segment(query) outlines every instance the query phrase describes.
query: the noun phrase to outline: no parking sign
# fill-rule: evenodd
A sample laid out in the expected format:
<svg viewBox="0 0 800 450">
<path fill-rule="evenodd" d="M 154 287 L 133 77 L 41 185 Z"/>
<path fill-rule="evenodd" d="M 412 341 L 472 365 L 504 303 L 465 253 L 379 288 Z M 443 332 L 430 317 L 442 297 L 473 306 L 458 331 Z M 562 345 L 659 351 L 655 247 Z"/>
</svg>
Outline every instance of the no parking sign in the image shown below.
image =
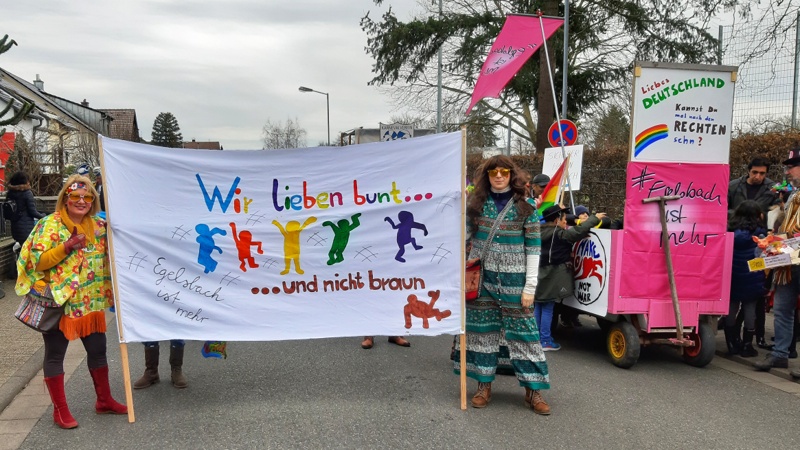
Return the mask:
<svg viewBox="0 0 800 450">
<path fill-rule="evenodd" d="M 549 129 L 548 134 L 548 139 L 551 146 L 556 147 L 573 145 L 577 142 L 578 134 L 577 127 L 574 122 L 566 119 L 561 120 L 553 123 Z M 560 126 L 560 135 L 559 132 L 559 124 Z M 563 145 L 561 140 L 563 137 Z"/>
</svg>

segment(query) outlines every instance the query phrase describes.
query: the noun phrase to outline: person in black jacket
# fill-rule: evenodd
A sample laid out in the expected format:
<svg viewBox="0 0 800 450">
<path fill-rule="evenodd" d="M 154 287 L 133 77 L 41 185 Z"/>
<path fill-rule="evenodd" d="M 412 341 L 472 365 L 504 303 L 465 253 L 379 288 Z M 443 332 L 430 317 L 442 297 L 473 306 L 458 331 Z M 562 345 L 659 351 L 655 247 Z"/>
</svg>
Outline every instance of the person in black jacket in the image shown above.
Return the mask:
<svg viewBox="0 0 800 450">
<path fill-rule="evenodd" d="M 34 226 L 38 220 L 46 215 L 38 211 L 36 208 L 35 200 L 30 188 L 28 175 L 24 172 L 20 171 L 12 175 L 7 185 L 8 192 L 7 199 L 15 202 L 17 206 L 17 212 L 15 217 L 8 218 L 11 222 L 11 233 L 14 240 L 21 244 L 25 242 Z"/>
<path fill-rule="evenodd" d="M 729 185 L 728 196 L 728 217 L 732 217 L 734 211 L 740 204 L 746 200 L 752 200 L 759 204 L 764 216 L 763 222 L 762 226 L 766 227 L 766 219 L 770 210 L 773 205 L 778 205 L 780 201 L 778 194 L 771 189 L 776 183 L 765 176 L 769 170 L 770 162 L 766 158 L 760 157 L 754 157 L 748 165 L 748 173 L 740 178 L 732 180 Z"/>
</svg>

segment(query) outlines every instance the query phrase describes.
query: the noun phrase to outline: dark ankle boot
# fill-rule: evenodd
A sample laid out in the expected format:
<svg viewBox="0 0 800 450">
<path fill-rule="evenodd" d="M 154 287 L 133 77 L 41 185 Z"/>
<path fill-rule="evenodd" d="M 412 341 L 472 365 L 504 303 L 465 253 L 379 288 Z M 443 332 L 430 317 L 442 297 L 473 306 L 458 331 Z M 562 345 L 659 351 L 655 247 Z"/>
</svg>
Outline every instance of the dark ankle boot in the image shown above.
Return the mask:
<svg viewBox="0 0 800 450">
<path fill-rule="evenodd" d="M 63 429 L 70 429 L 78 427 L 78 423 L 70 413 L 66 400 L 64 386 L 64 373 L 56 376 L 44 378 L 54 408 L 53 415 L 54 423 Z"/>
<path fill-rule="evenodd" d="M 180 389 L 188 387 L 188 382 L 182 371 L 182 367 L 184 351 L 184 346 L 170 346 L 170 356 L 169 360 L 171 368 L 171 381 L 174 387 Z"/>
<path fill-rule="evenodd" d="M 139 379 L 134 382 L 133 387 L 135 389 L 141 389 L 146 388 L 160 381 L 158 372 L 159 358 L 159 346 L 151 347 L 145 346 L 145 360 L 146 368 L 144 374 Z"/>
<path fill-rule="evenodd" d="M 115 401 L 111 394 L 108 375 L 108 366 L 104 366 L 99 368 L 89 369 L 94 385 L 97 397 L 95 408 L 97 414 L 127 414 L 128 411 L 126 406 Z"/>
<path fill-rule="evenodd" d="M 740 355 L 743 357 L 754 357 L 758 356 L 758 351 L 754 348 L 752 343 L 754 335 L 754 330 L 744 330 L 743 335 L 743 343 Z"/>
<path fill-rule="evenodd" d="M 739 336 L 738 329 L 734 326 L 726 326 L 724 329 L 725 336 L 728 352 L 728 356 L 737 355 L 741 352 L 741 339 Z"/>
</svg>

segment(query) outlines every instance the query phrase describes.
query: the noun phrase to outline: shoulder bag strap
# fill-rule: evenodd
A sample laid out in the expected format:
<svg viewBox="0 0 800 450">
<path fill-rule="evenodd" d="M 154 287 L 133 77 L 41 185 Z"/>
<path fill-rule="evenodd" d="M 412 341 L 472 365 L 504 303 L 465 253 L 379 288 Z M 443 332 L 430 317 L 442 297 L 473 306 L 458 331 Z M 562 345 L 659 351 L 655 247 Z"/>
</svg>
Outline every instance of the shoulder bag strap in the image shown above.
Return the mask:
<svg viewBox="0 0 800 450">
<path fill-rule="evenodd" d="M 493 241 L 493 238 L 500 224 L 507 213 L 510 209 L 513 201 L 513 196 L 507 203 L 506 205 L 496 218 L 489 233 L 487 238 L 486 245 L 482 248 L 480 257 L 482 264 L 489 247 Z"/>
</svg>

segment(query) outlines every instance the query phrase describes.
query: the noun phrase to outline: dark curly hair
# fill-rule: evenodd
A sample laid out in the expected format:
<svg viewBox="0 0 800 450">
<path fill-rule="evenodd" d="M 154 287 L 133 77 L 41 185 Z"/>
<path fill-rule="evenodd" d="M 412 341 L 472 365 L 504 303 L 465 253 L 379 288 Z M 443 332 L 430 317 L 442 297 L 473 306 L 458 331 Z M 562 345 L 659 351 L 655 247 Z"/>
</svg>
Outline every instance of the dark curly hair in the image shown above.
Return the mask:
<svg viewBox="0 0 800 450">
<path fill-rule="evenodd" d="M 527 193 L 526 183 L 528 183 L 530 177 L 525 171 L 518 167 L 510 157 L 503 155 L 497 155 L 488 159 L 477 168 L 473 176 L 473 181 L 475 188 L 468 198 L 467 211 L 467 221 L 474 226 L 477 226 L 476 219 L 483 213 L 483 206 L 490 193 L 490 180 L 487 172 L 498 167 L 507 168 L 511 169 L 511 177 L 509 185 L 513 193 L 511 201 L 516 202 L 516 206 L 518 213 L 521 217 L 526 218 L 533 213 L 533 206 L 526 201 Z"/>
<path fill-rule="evenodd" d="M 728 231 L 733 231 L 739 229 L 750 231 L 751 233 L 763 227 L 763 212 L 759 204 L 752 200 L 746 200 L 739 205 L 734 211 L 732 216 L 729 220 L 728 225 Z"/>
</svg>

